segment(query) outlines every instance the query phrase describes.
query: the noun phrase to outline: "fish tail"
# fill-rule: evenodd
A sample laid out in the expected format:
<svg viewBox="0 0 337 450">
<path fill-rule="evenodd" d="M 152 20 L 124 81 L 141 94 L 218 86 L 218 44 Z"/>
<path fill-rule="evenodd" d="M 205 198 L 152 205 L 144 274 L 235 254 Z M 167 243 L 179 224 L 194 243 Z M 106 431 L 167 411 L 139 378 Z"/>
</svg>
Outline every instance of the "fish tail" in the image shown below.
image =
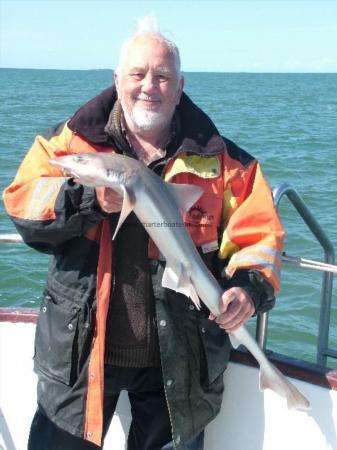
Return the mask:
<svg viewBox="0 0 337 450">
<path fill-rule="evenodd" d="M 286 398 L 287 402 L 288 409 L 295 409 L 310 410 L 310 403 L 307 399 L 293 384 L 288 381 L 285 377 L 274 365 L 270 364 L 270 367 L 265 366 L 260 368 L 260 390 L 269 389 Z"/>
</svg>

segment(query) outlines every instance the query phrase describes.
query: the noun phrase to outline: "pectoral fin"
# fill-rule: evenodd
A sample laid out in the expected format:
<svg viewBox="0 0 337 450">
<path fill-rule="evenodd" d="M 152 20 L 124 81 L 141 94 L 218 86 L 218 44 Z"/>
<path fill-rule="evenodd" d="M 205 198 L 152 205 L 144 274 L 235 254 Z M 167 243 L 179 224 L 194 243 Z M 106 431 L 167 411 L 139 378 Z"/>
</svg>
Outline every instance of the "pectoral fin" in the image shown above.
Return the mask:
<svg viewBox="0 0 337 450">
<path fill-rule="evenodd" d="M 171 265 L 167 261 L 162 280 L 162 286 L 170 289 L 180 293 L 190 298 L 199 310 L 200 308 L 200 301 L 194 286 L 190 278 L 184 269 L 181 265 Z"/>
<path fill-rule="evenodd" d="M 121 186 L 121 188 L 123 192 L 123 201 L 122 208 L 118 222 L 112 238 L 114 240 L 120 228 L 127 217 L 132 211 L 134 207 L 135 201 L 135 199 L 129 193 L 125 187 L 126 186 Z"/>
</svg>

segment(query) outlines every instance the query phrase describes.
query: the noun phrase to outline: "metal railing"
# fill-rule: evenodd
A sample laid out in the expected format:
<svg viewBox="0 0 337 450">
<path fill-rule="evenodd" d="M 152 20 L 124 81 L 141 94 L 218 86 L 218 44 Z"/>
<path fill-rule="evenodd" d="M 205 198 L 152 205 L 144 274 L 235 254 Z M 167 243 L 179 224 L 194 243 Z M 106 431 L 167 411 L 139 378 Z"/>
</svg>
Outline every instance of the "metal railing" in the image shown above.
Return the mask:
<svg viewBox="0 0 337 450">
<path fill-rule="evenodd" d="M 335 261 L 334 250 L 331 242 L 302 199 L 295 189 L 289 183 L 284 183 L 273 190 L 274 203 L 277 209 L 283 196 L 287 197 L 319 243 L 323 249 L 325 262 L 333 265 Z M 327 366 L 327 357 L 337 358 L 337 351 L 328 348 L 332 293 L 333 279 L 333 273 L 329 272 L 322 272 L 322 279 L 321 298 L 316 360 L 318 365 Z M 262 348 L 266 349 L 268 322 L 268 313 L 263 313 L 257 319 L 256 334 L 256 338 Z"/>
<path fill-rule="evenodd" d="M 312 233 L 320 244 L 324 251 L 325 258 L 325 262 L 329 264 L 334 264 L 335 260 L 334 251 L 332 244 L 319 224 L 311 213 L 298 193 L 289 183 L 284 183 L 273 190 L 274 203 L 277 209 L 284 194 L 288 198 Z M 320 309 L 319 328 L 317 346 L 317 354 L 316 358 L 318 365 L 327 366 L 327 357 L 337 358 L 337 351 L 328 348 L 330 320 L 333 279 L 333 273 L 324 271 L 322 275 L 321 302 Z M 263 313 L 257 317 L 256 330 L 256 338 L 261 347 L 266 350 L 268 323 L 268 313 Z M 23 242 L 21 237 L 17 234 L 6 234 L 0 235 L 0 243 L 18 243 Z"/>
<path fill-rule="evenodd" d="M 19 234 L 15 234 L 14 233 L 10 234 L 0 234 L 0 244 L 5 243 L 23 243 L 23 240 Z"/>
</svg>

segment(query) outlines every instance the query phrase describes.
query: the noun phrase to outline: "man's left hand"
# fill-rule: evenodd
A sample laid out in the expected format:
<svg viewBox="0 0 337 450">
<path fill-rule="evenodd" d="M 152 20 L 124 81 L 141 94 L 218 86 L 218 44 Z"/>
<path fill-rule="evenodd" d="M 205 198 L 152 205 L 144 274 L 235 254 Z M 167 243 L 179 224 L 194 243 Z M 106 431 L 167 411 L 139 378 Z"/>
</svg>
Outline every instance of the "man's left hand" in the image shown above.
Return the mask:
<svg viewBox="0 0 337 450">
<path fill-rule="evenodd" d="M 254 314 L 255 310 L 254 304 L 250 296 L 243 288 L 237 287 L 232 287 L 223 293 L 219 303 L 220 315 L 217 317 L 212 314 L 209 317 L 210 320 L 214 320 L 222 328 L 229 332 L 235 331 L 240 327 Z"/>
</svg>

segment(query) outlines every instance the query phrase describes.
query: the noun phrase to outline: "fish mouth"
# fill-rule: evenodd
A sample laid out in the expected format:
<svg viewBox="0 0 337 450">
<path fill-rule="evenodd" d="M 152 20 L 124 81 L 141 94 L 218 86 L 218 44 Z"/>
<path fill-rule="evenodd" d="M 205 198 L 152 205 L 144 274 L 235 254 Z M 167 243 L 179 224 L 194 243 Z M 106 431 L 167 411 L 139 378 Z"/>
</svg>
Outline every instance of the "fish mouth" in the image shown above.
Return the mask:
<svg viewBox="0 0 337 450">
<path fill-rule="evenodd" d="M 62 170 L 65 175 L 75 178 L 79 178 L 79 176 L 74 170 L 74 169 L 67 167 L 68 166 L 61 161 L 60 162 L 57 158 L 53 158 L 49 160 L 50 164 Z"/>
<path fill-rule="evenodd" d="M 59 161 L 59 158 L 51 158 L 49 161 L 50 164 L 56 167 L 61 168 L 65 168 L 65 166 L 63 162 Z"/>
</svg>

